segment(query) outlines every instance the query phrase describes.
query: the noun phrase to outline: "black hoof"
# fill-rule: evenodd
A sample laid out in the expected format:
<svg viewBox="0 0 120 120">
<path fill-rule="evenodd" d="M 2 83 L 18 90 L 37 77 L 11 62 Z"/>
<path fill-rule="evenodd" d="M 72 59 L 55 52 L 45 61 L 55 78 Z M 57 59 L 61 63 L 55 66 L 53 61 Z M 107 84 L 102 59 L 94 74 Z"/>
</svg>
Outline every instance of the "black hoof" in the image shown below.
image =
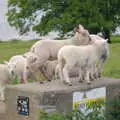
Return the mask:
<svg viewBox="0 0 120 120">
<path fill-rule="evenodd" d="M 92 82 L 87 82 L 88 85 L 92 84 L 90 83 Z"/>
<path fill-rule="evenodd" d="M 73 83 L 64 81 L 64 84 L 66 84 L 70 86 L 72 86 L 72 84 Z"/>
<path fill-rule="evenodd" d="M 43 80 L 42 82 L 41 80 L 40 84 L 44 84 Z"/>
<path fill-rule="evenodd" d="M 81 80 L 77 81 L 80 83 L 83 83 L 83 81 Z"/>
<path fill-rule="evenodd" d="M 72 86 L 72 83 L 68 83 L 69 86 Z"/>
<path fill-rule="evenodd" d="M 94 79 L 90 79 L 90 81 L 94 81 Z"/>
<path fill-rule="evenodd" d="M 51 80 L 46 80 L 49 82 L 51 82 Z"/>
</svg>

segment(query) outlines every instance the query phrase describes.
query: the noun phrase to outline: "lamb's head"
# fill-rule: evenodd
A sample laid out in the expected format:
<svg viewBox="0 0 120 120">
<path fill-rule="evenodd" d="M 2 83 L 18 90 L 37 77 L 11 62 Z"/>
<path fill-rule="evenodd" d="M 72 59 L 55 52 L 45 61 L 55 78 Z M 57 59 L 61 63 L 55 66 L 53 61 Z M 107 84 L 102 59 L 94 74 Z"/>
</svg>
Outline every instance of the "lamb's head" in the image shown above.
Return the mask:
<svg viewBox="0 0 120 120">
<path fill-rule="evenodd" d="M 27 66 L 26 64 L 27 69 L 28 69 L 35 65 L 38 59 L 37 55 L 31 52 L 28 52 L 24 54 L 23 57 L 26 58 L 27 64 L 26 62 Z"/>
<path fill-rule="evenodd" d="M 15 79 L 15 75 L 16 63 L 11 63 L 7 61 L 4 61 L 4 64 L 6 64 L 8 68 L 8 71 L 12 79 Z"/>
<path fill-rule="evenodd" d="M 74 28 L 74 30 L 75 36 L 74 36 L 76 44 L 80 45 L 84 45 L 91 44 L 91 40 L 92 41 L 89 33 L 88 30 L 86 30 L 83 26 L 79 24 L 78 26 Z"/>
</svg>

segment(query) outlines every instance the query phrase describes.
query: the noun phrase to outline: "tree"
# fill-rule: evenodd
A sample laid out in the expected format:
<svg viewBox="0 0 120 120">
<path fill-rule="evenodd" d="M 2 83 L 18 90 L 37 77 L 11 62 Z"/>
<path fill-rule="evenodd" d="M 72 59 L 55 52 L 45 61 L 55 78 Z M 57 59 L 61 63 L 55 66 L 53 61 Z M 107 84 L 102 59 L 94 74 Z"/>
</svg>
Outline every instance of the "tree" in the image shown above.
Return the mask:
<svg viewBox="0 0 120 120">
<path fill-rule="evenodd" d="M 91 33 L 96 33 L 102 30 L 105 36 L 105 37 L 109 39 L 109 43 L 110 41 L 110 32 L 115 30 L 116 26 L 120 25 L 120 9 L 119 4 L 120 6 L 120 0 L 8 0 L 8 14 L 7 12 L 8 17 L 8 21 L 10 25 L 16 27 L 20 32 L 22 34 L 26 33 L 31 30 L 35 31 L 41 35 L 45 35 L 49 33 L 51 31 L 58 31 L 60 36 L 63 36 L 70 31 L 73 30 L 74 27 L 79 24 L 83 24 Z"/>
</svg>

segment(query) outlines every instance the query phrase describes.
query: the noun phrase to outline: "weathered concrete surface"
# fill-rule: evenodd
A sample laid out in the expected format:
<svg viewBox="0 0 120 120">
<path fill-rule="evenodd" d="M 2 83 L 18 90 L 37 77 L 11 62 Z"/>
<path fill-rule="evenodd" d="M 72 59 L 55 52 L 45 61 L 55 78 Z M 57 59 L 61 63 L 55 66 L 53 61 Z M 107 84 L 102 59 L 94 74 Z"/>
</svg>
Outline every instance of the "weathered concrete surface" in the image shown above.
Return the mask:
<svg viewBox="0 0 120 120">
<path fill-rule="evenodd" d="M 71 111 L 72 109 L 72 93 L 78 91 L 83 91 L 101 87 L 105 86 L 109 86 L 113 85 L 120 84 L 120 79 L 101 78 L 100 80 L 92 81 L 91 85 L 89 85 L 85 83 L 80 83 L 76 80 L 73 80 L 73 86 L 69 86 L 58 80 L 50 82 L 47 82 L 43 84 L 35 83 L 23 84 L 19 85 L 9 86 L 6 90 L 6 95 L 5 93 L 6 99 L 6 113 L 7 115 L 6 120 L 38 120 L 39 118 L 40 109 L 43 109 L 47 111 L 52 111 L 56 110 L 63 113 L 66 112 Z M 18 115 L 16 109 L 17 111 L 17 103 L 16 105 L 17 96 L 25 96 L 30 98 L 30 113 L 28 117 L 22 116 L 23 115 Z"/>
<path fill-rule="evenodd" d="M 116 120 L 120 120 L 120 111 L 119 113 L 120 109 L 120 84 L 116 84 L 118 85 L 111 85 L 107 87 L 106 98 L 107 103 L 106 104 L 106 120 L 111 120 L 115 119 Z"/>
<path fill-rule="evenodd" d="M 120 79 L 115 79 L 104 77 L 105 78 L 101 78 L 98 80 L 92 81 L 91 84 L 87 84 L 84 82 L 85 83 L 80 83 L 76 80 L 72 80 L 73 86 L 69 86 L 65 84 L 61 81 L 57 80 L 54 81 L 54 80 L 50 82 L 47 82 L 43 84 L 35 83 L 22 84 L 10 86 L 7 88 L 10 89 L 8 88 L 12 89 L 17 89 L 17 90 L 29 92 L 30 90 L 32 93 L 36 93 L 38 92 L 42 93 L 47 92 L 64 92 L 68 91 L 70 92 L 79 91 L 90 90 L 88 89 L 99 88 L 104 86 L 108 87 L 107 86 L 120 84 Z"/>
</svg>

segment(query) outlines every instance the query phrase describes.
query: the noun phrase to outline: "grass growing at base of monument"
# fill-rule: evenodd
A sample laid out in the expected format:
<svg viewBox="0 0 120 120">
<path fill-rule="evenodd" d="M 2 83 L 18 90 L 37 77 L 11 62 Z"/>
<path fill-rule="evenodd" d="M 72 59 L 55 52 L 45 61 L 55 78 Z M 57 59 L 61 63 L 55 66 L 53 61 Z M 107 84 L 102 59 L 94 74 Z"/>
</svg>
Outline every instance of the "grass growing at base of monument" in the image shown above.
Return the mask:
<svg viewBox="0 0 120 120">
<path fill-rule="evenodd" d="M 112 38 L 112 44 L 108 45 L 110 46 L 110 54 L 108 60 L 107 60 L 102 73 L 104 76 L 116 78 L 120 78 L 120 36 L 115 36 L 113 37 Z M 23 54 L 25 52 L 27 52 L 30 48 L 36 41 L 32 40 L 30 41 L 12 41 L 4 42 L 0 42 L 0 63 L 3 63 L 3 61 L 8 60 L 10 60 L 8 59 L 14 55 L 21 54 Z"/>
</svg>

